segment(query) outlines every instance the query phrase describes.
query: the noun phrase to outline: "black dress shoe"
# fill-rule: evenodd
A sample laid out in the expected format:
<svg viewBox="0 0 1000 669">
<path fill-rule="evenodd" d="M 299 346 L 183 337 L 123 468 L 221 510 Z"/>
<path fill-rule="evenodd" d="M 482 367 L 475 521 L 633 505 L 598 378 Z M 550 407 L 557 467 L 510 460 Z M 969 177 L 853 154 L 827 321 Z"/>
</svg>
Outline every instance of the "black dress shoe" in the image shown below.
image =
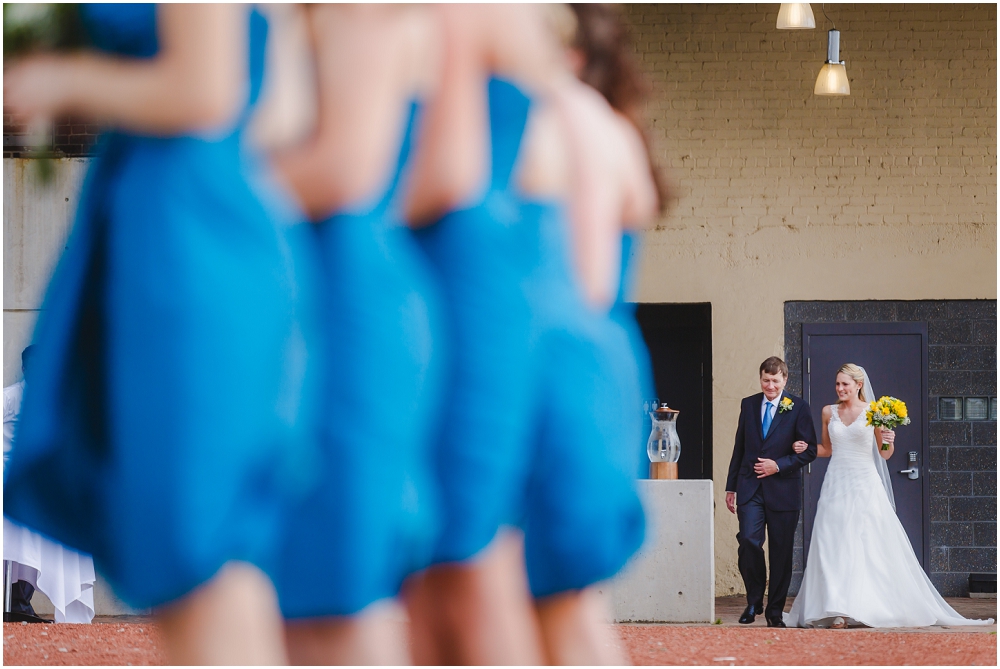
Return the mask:
<svg viewBox="0 0 1000 669">
<path fill-rule="evenodd" d="M 768 617 L 766 620 L 767 627 L 786 628 L 786 625 L 781 617 L 773 618 Z"/>
<path fill-rule="evenodd" d="M 2 621 L 14 623 L 18 622 L 35 623 L 53 623 L 53 621 L 45 619 L 35 615 L 18 612 L 4 612 Z"/>
<path fill-rule="evenodd" d="M 739 624 L 750 624 L 754 622 L 756 616 L 761 614 L 763 611 L 763 606 L 751 604 L 747 606 L 745 610 L 739 619 Z"/>
</svg>

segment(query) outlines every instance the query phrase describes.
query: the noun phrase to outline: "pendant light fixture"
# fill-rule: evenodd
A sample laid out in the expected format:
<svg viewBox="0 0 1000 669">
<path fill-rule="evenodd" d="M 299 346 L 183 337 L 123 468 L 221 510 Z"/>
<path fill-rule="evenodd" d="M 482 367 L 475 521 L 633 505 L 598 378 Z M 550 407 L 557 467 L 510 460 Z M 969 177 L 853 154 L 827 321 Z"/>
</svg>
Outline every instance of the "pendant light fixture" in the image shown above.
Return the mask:
<svg viewBox="0 0 1000 669">
<path fill-rule="evenodd" d="M 777 19 L 777 29 L 784 29 L 788 30 L 801 29 L 813 29 L 816 27 L 814 14 L 809 3 L 781 3 Z"/>
<path fill-rule="evenodd" d="M 814 94 L 824 96 L 850 96 L 850 85 L 846 71 L 845 63 L 839 60 L 839 51 L 840 31 L 832 28 L 828 33 L 828 57 L 819 74 L 814 89 Z"/>
</svg>

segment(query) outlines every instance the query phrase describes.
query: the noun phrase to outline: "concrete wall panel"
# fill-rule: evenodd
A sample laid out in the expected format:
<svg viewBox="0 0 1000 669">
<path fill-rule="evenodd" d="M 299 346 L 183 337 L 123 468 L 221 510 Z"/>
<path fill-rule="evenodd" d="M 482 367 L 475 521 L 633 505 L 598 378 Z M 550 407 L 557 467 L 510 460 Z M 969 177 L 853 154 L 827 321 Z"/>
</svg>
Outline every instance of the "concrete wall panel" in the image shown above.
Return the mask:
<svg viewBox="0 0 1000 669">
<path fill-rule="evenodd" d="M 30 341 L 31 332 L 51 274 L 66 242 L 78 200 L 80 186 L 88 161 L 84 159 L 61 159 L 54 161 L 54 178 L 48 183 L 41 182 L 31 161 L 24 159 L 3 159 L 3 219 L 4 223 L 3 268 L 4 349 L 3 386 L 20 380 L 20 353 Z"/>
<path fill-rule="evenodd" d="M 647 538 L 642 548 L 631 560 L 624 571 L 607 586 L 611 593 L 615 622 L 714 622 L 715 584 L 712 480 L 640 480 L 639 491 L 647 517 Z"/>
</svg>

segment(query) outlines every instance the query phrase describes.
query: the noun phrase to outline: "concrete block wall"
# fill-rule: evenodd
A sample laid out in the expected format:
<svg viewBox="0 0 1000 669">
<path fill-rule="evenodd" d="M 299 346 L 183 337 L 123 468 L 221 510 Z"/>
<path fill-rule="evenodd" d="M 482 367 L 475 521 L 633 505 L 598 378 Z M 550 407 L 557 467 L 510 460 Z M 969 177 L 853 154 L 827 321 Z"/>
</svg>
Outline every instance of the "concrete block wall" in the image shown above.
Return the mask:
<svg viewBox="0 0 1000 669">
<path fill-rule="evenodd" d="M 779 3 L 767 4 L 637 4 L 624 6 L 641 64 L 653 87 L 646 109 L 656 156 L 678 192 L 674 208 L 645 239 L 635 300 L 641 302 L 711 302 L 713 318 L 713 411 L 717 595 L 743 592 L 736 562 L 737 519 L 724 508 L 723 490 L 741 398 L 758 391 L 757 366 L 767 355 L 785 355 L 784 306 L 788 301 L 941 300 L 996 299 L 997 236 L 996 117 L 996 5 L 944 4 L 826 4 L 826 11 L 841 32 L 841 52 L 852 85 L 850 97 L 815 97 L 812 86 L 826 56 L 828 21 L 815 3 L 816 30 L 778 31 L 775 24 Z"/>
</svg>

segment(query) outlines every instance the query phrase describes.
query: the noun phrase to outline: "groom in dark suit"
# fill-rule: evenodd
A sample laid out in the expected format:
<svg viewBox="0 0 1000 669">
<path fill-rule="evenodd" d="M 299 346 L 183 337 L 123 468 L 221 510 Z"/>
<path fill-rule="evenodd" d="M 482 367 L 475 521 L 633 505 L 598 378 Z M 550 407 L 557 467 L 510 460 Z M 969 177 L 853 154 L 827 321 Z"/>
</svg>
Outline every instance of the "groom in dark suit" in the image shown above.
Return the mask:
<svg viewBox="0 0 1000 669">
<path fill-rule="evenodd" d="M 794 535 L 802 502 L 802 480 L 801 469 L 817 457 L 817 440 L 810 409 L 804 400 L 784 392 L 789 370 L 782 359 L 771 356 L 759 368 L 762 392 L 743 399 L 735 443 L 726 485 L 726 504 L 730 511 L 739 515 L 738 565 L 746 587 L 748 605 L 738 622 L 745 624 L 753 623 L 757 615 L 764 613 L 768 627 L 785 627 L 782 617 L 792 573 Z M 766 529 L 769 547 L 770 578 L 767 609 L 762 606 L 767 579 L 763 547 Z M 795 452 L 795 445 L 806 448 L 800 453 Z"/>
</svg>

